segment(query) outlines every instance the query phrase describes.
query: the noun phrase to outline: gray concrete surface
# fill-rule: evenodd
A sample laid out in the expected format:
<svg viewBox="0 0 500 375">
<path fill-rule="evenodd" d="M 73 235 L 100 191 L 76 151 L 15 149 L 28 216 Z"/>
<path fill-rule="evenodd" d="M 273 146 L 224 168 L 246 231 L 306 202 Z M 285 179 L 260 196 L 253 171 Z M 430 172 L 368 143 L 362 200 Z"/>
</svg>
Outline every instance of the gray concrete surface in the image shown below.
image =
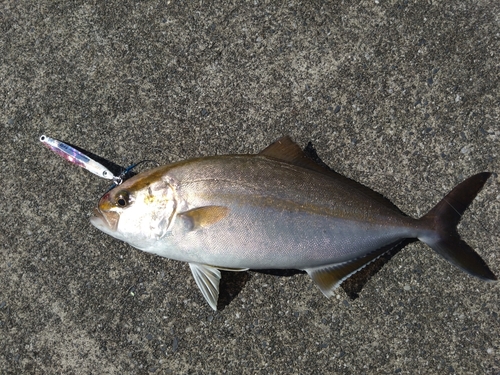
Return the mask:
<svg viewBox="0 0 500 375">
<path fill-rule="evenodd" d="M 108 183 L 58 158 L 37 142 L 41 133 L 64 140 L 121 165 L 148 158 L 164 163 L 201 155 L 256 152 L 286 133 L 304 146 L 311 141 L 324 163 L 384 194 L 409 215 L 421 216 L 456 184 L 469 175 L 486 170 L 500 172 L 499 81 L 499 3 L 495 1 L 441 1 L 285 2 L 241 1 L 218 3 L 199 1 L 133 1 L 71 2 L 45 1 L 1 1 L 0 22 L 1 221 L 0 226 L 0 374 L 500 374 L 500 286 L 475 280 L 455 269 L 419 242 L 409 245 L 372 277 L 354 301 L 340 288 L 335 299 L 325 299 L 305 274 L 283 277 L 250 272 L 242 289 L 220 312 L 211 311 L 196 288 L 187 265 L 142 253 L 94 229 L 87 219 Z M 495 173 L 463 219 L 460 232 L 499 276 L 500 180 Z"/>
</svg>

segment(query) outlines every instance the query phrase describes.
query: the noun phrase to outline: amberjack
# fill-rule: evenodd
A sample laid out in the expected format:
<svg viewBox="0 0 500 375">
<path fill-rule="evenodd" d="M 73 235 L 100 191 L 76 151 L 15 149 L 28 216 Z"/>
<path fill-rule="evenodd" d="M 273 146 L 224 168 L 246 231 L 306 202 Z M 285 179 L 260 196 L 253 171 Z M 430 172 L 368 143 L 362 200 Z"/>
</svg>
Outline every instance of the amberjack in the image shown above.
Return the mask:
<svg viewBox="0 0 500 375">
<path fill-rule="evenodd" d="M 216 311 L 219 291 L 220 270 L 241 271 L 252 269 L 294 269 L 306 271 L 325 296 L 329 297 L 345 279 L 406 239 L 417 239 L 425 243 L 446 260 L 471 275 L 487 281 L 493 281 L 497 278 L 478 254 L 460 238 L 456 228 L 463 214 L 490 176 L 488 172 L 476 174 L 458 185 L 424 216 L 418 219 L 407 216 L 380 194 L 317 163 L 307 156 L 299 146 L 288 137 L 282 137 L 257 155 L 233 155 L 202 157 L 174 163 L 140 173 L 105 194 L 100 200 L 90 220 L 100 230 L 141 250 L 175 260 L 188 262 L 196 283 L 210 306 Z"/>
</svg>

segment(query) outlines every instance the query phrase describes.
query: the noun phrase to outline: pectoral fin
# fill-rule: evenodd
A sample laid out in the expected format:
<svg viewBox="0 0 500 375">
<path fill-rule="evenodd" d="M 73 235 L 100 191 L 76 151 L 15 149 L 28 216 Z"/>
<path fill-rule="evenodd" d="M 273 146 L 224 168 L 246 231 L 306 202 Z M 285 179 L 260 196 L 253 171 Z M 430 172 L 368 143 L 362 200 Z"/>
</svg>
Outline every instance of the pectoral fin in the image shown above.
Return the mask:
<svg viewBox="0 0 500 375">
<path fill-rule="evenodd" d="M 229 208 L 222 206 L 206 206 L 189 210 L 182 213 L 179 215 L 185 218 L 190 222 L 191 226 L 191 230 L 196 230 L 201 228 L 205 228 L 221 220 L 226 217 L 229 212 Z"/>
<path fill-rule="evenodd" d="M 213 310 L 217 310 L 217 304 L 219 293 L 219 284 L 221 277 L 221 273 L 217 268 L 210 266 L 201 264 L 193 263 L 189 263 L 190 268 L 197 285 L 201 291 L 204 297 L 210 306 Z"/>
<path fill-rule="evenodd" d="M 346 279 L 385 253 L 401 243 L 401 241 L 396 242 L 376 250 L 364 256 L 345 262 L 318 267 L 306 269 L 305 270 L 326 297 L 330 297 L 333 295 L 333 291 Z"/>
</svg>

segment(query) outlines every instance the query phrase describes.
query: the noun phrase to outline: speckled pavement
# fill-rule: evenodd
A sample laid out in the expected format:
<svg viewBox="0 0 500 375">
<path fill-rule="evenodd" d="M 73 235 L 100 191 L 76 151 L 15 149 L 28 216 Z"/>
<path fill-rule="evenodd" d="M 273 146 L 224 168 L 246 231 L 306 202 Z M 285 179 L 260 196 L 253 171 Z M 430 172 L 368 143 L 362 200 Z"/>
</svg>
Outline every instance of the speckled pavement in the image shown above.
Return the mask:
<svg viewBox="0 0 500 375">
<path fill-rule="evenodd" d="M 256 153 L 284 134 L 306 147 L 310 141 L 322 160 L 335 170 L 384 194 L 406 213 L 419 218 L 465 177 L 486 170 L 496 172 L 464 216 L 459 232 L 500 276 L 500 134 L 499 3 L 495 1 L 436 1 L 288 2 L 237 1 L 233 2 L 145 1 L 70 2 L 41 0 L 0 2 L 0 98 L 2 198 L 0 202 L 0 374 L 500 374 L 500 285 L 483 283 L 460 272 L 418 241 L 408 245 L 367 282 L 356 300 L 349 297 L 341 287 L 333 299 L 326 299 L 305 274 L 286 276 L 248 272 L 223 284 L 222 293 L 231 297 L 221 310 L 212 312 L 197 289 L 187 265 L 143 253 L 94 229 L 87 218 L 108 186 L 107 182 L 67 163 L 43 147 L 37 138 L 43 134 L 64 140 L 122 166 L 145 159 L 166 163 L 197 156 L 232 153 Z M 232 283 L 243 284 L 234 293 Z"/>
</svg>

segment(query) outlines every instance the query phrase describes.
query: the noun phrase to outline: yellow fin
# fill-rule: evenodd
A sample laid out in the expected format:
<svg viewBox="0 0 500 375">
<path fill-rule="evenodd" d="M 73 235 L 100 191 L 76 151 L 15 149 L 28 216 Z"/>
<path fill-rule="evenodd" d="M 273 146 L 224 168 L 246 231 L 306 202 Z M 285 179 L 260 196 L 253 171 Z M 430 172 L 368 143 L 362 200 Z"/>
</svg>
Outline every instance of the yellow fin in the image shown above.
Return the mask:
<svg viewBox="0 0 500 375">
<path fill-rule="evenodd" d="M 203 207 L 197 208 L 181 213 L 180 215 L 190 220 L 192 226 L 191 229 L 196 230 L 200 228 L 205 228 L 221 220 L 226 217 L 229 211 L 228 207 L 220 206 L 207 206 Z"/>
</svg>

